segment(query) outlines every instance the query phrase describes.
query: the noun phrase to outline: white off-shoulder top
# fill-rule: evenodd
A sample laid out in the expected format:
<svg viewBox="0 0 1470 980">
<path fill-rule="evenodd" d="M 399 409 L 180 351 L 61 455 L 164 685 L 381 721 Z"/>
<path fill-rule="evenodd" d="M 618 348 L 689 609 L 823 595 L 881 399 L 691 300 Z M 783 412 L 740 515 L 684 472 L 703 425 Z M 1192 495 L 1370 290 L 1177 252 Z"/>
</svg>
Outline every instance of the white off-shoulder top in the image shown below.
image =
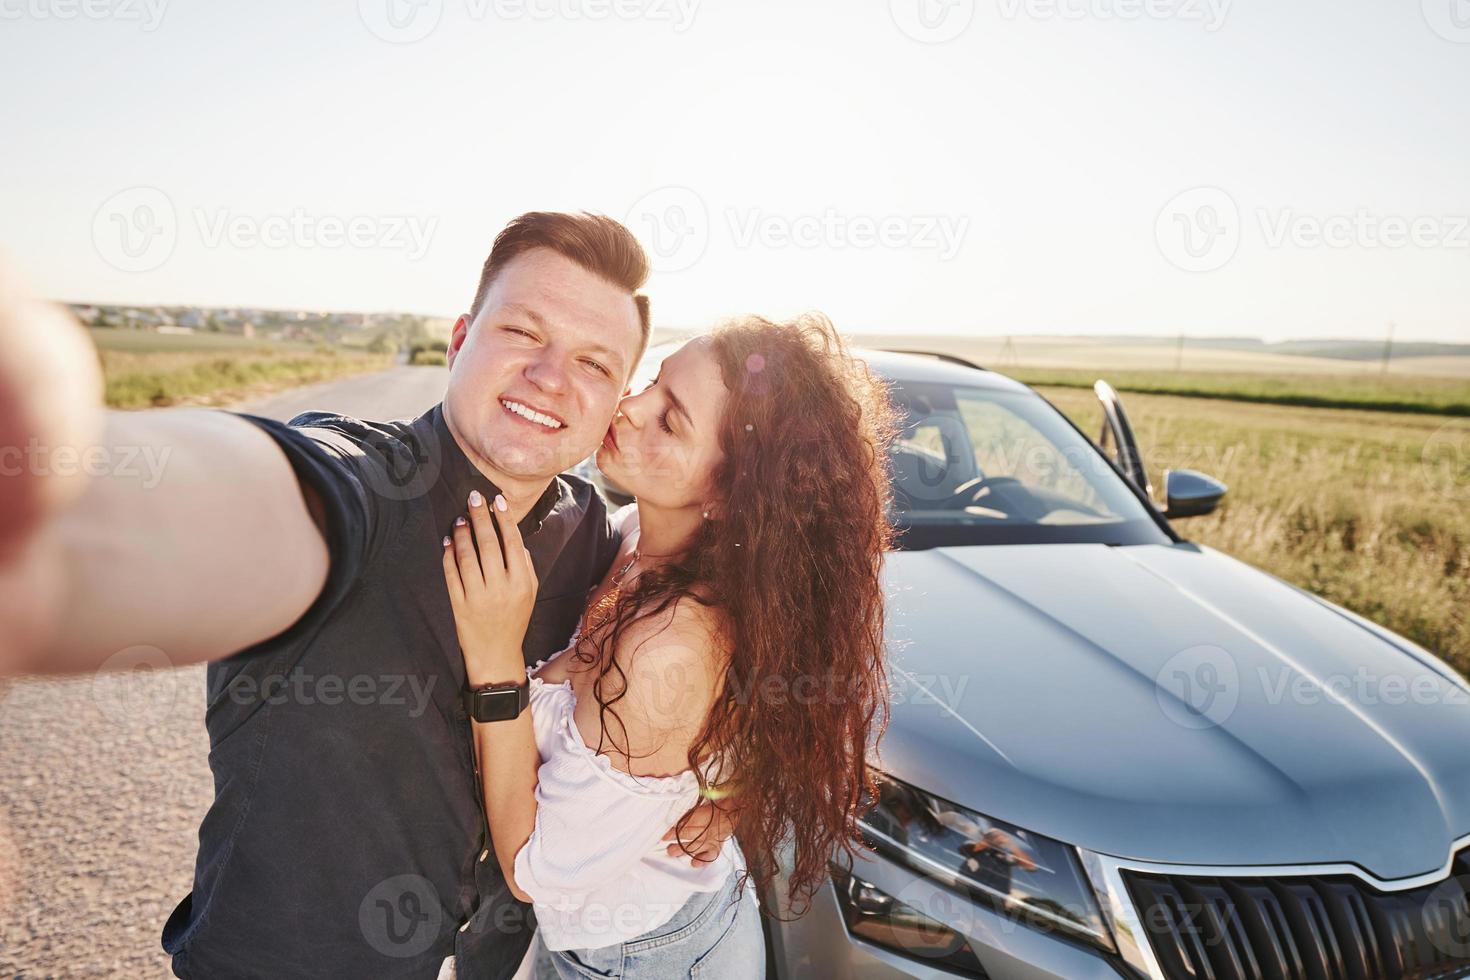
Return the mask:
<svg viewBox="0 0 1470 980">
<path fill-rule="evenodd" d="M 584 742 L 572 716 L 577 699 L 569 682 L 547 683 L 534 676 L 530 680 L 530 709 L 541 762 L 536 793 L 538 807 L 534 831 L 514 860 L 515 881 L 532 898 L 542 940 L 550 950 L 597 948 L 631 940 L 663 925 L 696 893 L 717 891 L 731 875 L 745 869 L 735 838 L 728 839 L 716 861 L 695 869 L 686 855 L 668 856 L 663 836 L 699 799 L 698 782 L 692 770 L 670 777 L 640 777 L 621 772 Z"/>
</svg>

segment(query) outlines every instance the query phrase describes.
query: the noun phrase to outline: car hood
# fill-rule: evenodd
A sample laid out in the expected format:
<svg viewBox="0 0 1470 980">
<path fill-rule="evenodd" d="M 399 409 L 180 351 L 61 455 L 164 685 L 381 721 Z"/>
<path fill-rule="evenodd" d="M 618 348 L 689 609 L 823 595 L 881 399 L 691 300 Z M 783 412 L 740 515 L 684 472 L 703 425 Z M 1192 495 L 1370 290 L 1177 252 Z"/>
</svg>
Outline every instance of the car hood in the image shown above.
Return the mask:
<svg viewBox="0 0 1470 980">
<path fill-rule="evenodd" d="M 1451 670 L 1422 649 L 1261 571 L 1200 545 L 1024 545 L 963 547 L 892 553 L 886 567 L 894 708 L 879 764 L 892 775 L 959 804 L 1054 838 L 1118 857 L 1184 864 L 1261 865 L 1351 862 L 1384 881 L 1442 870 L 1455 840 L 1470 832 L 1470 692 Z"/>
</svg>

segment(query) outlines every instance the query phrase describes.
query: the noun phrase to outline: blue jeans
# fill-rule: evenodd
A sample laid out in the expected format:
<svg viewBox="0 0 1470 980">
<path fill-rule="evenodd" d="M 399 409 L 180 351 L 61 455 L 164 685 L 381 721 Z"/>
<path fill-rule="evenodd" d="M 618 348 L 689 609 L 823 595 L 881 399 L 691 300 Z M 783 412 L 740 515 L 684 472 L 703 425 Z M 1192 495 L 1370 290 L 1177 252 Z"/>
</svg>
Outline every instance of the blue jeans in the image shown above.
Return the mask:
<svg viewBox="0 0 1470 980">
<path fill-rule="evenodd" d="M 566 980 L 670 980 L 677 977 L 698 980 L 763 980 L 765 973 L 765 947 L 757 902 L 751 886 L 738 887 L 742 874 L 732 873 L 722 888 L 714 893 L 696 893 L 667 923 L 628 942 L 598 948 L 551 951 L 549 955 L 559 977 Z"/>
</svg>

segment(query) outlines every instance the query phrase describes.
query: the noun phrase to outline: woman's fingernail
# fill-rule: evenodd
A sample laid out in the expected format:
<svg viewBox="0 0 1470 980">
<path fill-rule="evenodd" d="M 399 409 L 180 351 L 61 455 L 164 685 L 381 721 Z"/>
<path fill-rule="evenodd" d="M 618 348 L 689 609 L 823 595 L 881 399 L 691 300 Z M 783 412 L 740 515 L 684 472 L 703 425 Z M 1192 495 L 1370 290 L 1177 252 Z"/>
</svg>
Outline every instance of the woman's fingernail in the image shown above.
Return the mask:
<svg viewBox="0 0 1470 980">
<path fill-rule="evenodd" d="M 451 546 L 452 540 L 447 534 L 443 539 L 443 546 L 446 547 Z"/>
<path fill-rule="evenodd" d="M 472 490 L 469 495 L 469 503 L 471 507 L 480 507 L 483 503 L 483 498 L 478 490 Z"/>
<path fill-rule="evenodd" d="M 455 519 L 454 526 L 457 527 L 465 526 L 467 522 L 464 516 L 459 516 Z"/>
<path fill-rule="evenodd" d="M 508 509 L 508 505 L 503 495 L 504 494 L 497 494 L 495 500 L 495 505 L 497 510 L 504 512 Z"/>
</svg>

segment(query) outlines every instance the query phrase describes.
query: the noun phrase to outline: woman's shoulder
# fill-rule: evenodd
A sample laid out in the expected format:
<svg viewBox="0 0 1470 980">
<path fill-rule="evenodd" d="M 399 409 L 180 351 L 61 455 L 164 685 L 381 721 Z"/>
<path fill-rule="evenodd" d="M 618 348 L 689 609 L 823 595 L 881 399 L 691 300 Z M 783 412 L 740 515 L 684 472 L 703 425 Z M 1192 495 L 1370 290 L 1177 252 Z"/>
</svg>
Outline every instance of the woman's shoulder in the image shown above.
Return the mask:
<svg viewBox="0 0 1470 980">
<path fill-rule="evenodd" d="M 682 598 L 657 611 L 634 619 L 620 628 L 611 655 L 617 668 L 601 676 L 601 697 L 614 708 L 604 715 L 594 698 L 578 699 L 575 721 L 589 745 L 609 745 L 614 766 L 639 776 L 667 775 L 687 768 L 687 749 L 703 726 L 723 682 L 725 660 L 715 613 L 691 599 Z M 610 740 L 600 740 L 604 724 L 611 725 Z"/>
</svg>

